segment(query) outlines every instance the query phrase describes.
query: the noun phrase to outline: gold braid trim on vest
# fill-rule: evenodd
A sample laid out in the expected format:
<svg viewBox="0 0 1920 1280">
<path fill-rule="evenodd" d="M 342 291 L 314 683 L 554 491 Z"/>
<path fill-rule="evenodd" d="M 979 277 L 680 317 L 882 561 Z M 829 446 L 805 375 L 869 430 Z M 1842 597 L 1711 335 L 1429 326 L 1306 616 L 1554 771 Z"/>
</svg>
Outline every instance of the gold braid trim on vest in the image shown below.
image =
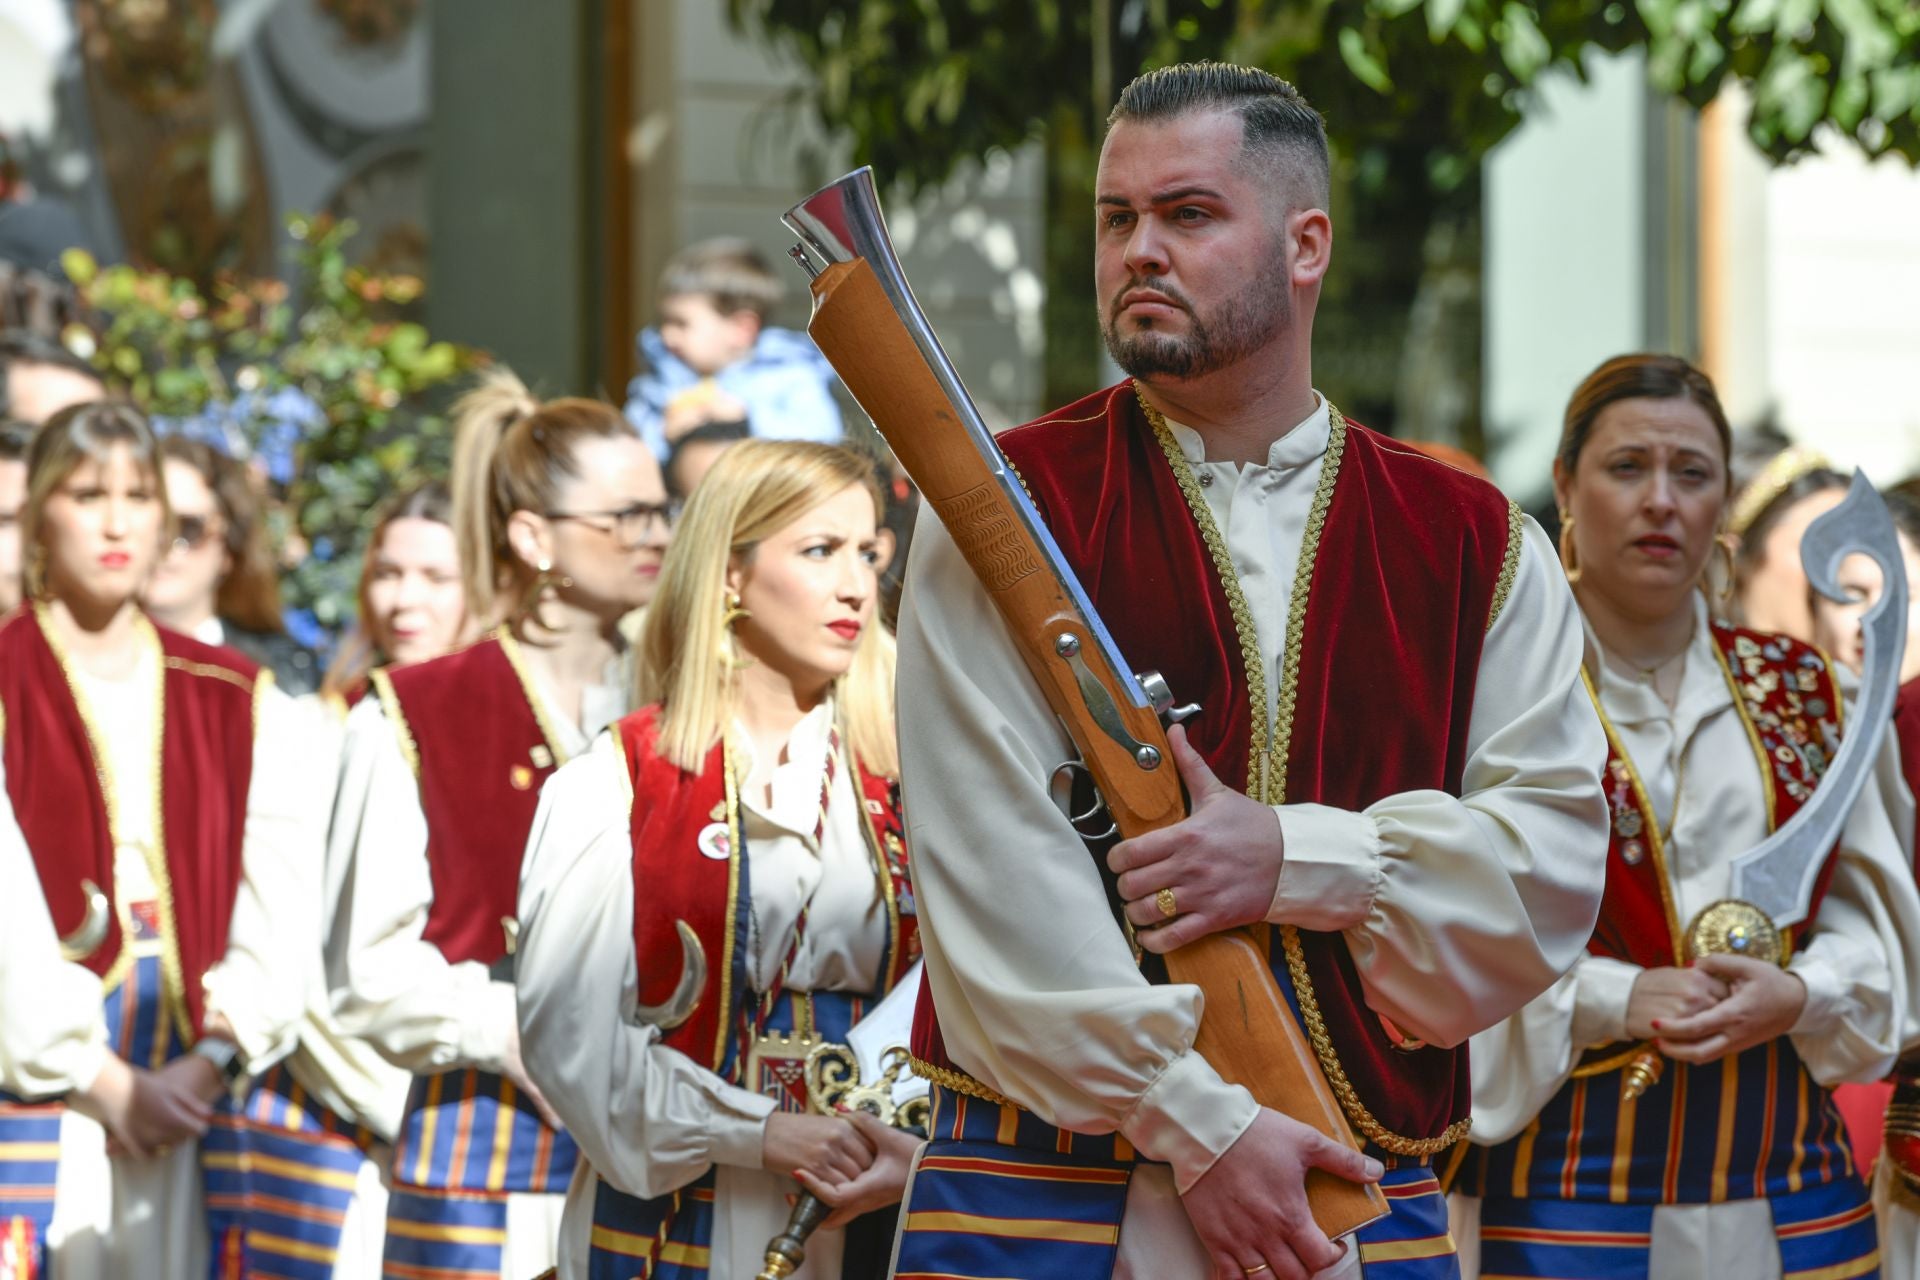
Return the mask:
<svg viewBox="0 0 1920 1280">
<path fill-rule="evenodd" d="M 1268 726 L 1264 664 L 1256 626 L 1223 537 L 1212 516 L 1191 467 L 1161 413 L 1140 394 L 1140 404 L 1169 463 L 1212 558 L 1234 620 L 1253 709 L 1250 731 L 1248 786 L 1252 797 L 1268 805 L 1284 804 L 1287 784 L 1287 761 L 1298 697 L 1298 680 L 1307 609 L 1318 548 L 1339 473 L 1348 427 L 1343 415 L 1329 403 L 1330 432 L 1319 479 L 1308 516 L 1292 591 L 1280 673 L 1280 690 L 1271 730 Z M 1472 1117 L 1463 1117 L 1434 1138 L 1417 1139 L 1391 1132 L 1373 1115 L 1352 1086 L 1325 1025 L 1295 928 L 1281 925 L 1282 942 L 1305 1028 L 1327 1080 L 1357 1133 L 1392 1155 L 1427 1157 L 1458 1143 L 1467 1134 Z M 1517 566 L 1516 531 L 1521 527 L 1510 515 L 1508 561 Z"/>
</svg>

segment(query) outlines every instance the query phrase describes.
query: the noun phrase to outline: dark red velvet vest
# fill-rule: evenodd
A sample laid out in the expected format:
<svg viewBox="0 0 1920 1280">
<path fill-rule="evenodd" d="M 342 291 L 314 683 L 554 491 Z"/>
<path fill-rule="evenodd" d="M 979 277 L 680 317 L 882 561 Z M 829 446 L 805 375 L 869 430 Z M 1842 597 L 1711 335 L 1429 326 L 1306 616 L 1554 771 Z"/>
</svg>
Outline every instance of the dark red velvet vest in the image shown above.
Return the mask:
<svg viewBox="0 0 1920 1280">
<path fill-rule="evenodd" d="M 1426 788 L 1459 795 L 1479 656 L 1496 598 L 1517 550 L 1517 514 L 1492 486 L 1359 427 L 1350 426 L 1331 443 L 1322 468 L 1337 477 L 1322 526 L 1301 637 L 1285 799 L 1359 810 L 1391 794 Z M 1228 596 L 1165 454 L 1127 382 L 998 437 L 1086 591 L 1133 668 L 1163 673 L 1179 702 L 1198 702 L 1203 711 L 1187 724 L 1191 740 L 1224 782 L 1246 791 L 1253 709 Z M 1470 1086 L 1465 1048 L 1399 1048 L 1370 1009 L 1342 936 L 1301 931 L 1297 935 L 1308 983 L 1295 994 L 1318 1005 L 1339 1062 L 1367 1110 L 1391 1135 L 1418 1140 L 1435 1137 L 1467 1113 Z M 915 1052 L 935 1065 L 949 1065 L 935 1028 L 923 1021 Z M 1283 983 L 1291 981 L 1278 929 L 1271 960 Z M 1262 635 L 1260 645 L 1272 651 L 1284 638 Z"/>
<path fill-rule="evenodd" d="M 1909 789 L 1916 797 L 1920 799 L 1920 677 L 1901 686 L 1896 703 L 1894 717 L 1894 728 L 1901 754 L 1903 773 Z M 1920 859 L 1920 812 L 1917 813 L 1914 833 L 1916 857 Z M 1920 865 L 1916 865 L 1916 874 L 1920 876 Z"/>
<path fill-rule="evenodd" d="M 690 1019 L 663 1033 L 663 1042 L 723 1075 L 733 1071 L 735 1052 L 730 1033 L 748 996 L 745 948 L 749 894 L 748 869 L 727 780 L 724 745 L 715 744 L 698 775 L 688 772 L 656 752 L 658 705 L 641 709 L 618 722 L 616 733 L 630 786 L 630 826 L 633 850 L 635 952 L 642 1005 L 667 1003 L 683 972 L 685 957 L 677 922 L 685 921 L 697 936 L 706 960 L 706 981 Z M 896 781 L 860 768 L 857 780 L 871 834 L 876 879 L 887 901 L 891 933 L 881 973 L 881 991 L 891 990 L 920 955 Z"/>
<path fill-rule="evenodd" d="M 227 951 L 228 931 L 241 877 L 247 801 L 252 775 L 258 668 L 239 654 L 157 628 L 141 642 L 157 644 L 162 667 L 161 833 L 166 874 L 159 886 L 166 980 L 188 1024 L 185 1038 L 197 1038 L 204 1012 L 203 976 Z M 81 882 L 90 880 L 114 903 L 106 938 L 82 962 L 99 975 L 113 975 L 122 947 L 114 869 L 115 848 L 96 747 L 38 609 L 27 608 L 0 622 L 0 712 L 4 712 L 4 748 L 8 794 L 35 863 L 54 925 L 64 938 L 85 919 L 88 896 Z"/>
<path fill-rule="evenodd" d="M 1734 707 L 1746 724 L 1768 795 L 1769 830 L 1788 820 L 1808 801 L 1839 745 L 1843 706 L 1830 670 L 1817 650 L 1786 637 L 1766 635 L 1716 624 L 1712 630 L 1734 694 Z M 1611 830 L 1606 886 L 1589 952 L 1652 969 L 1688 963 L 1684 942 L 1688 921 L 1678 919 L 1670 895 L 1671 882 L 1656 816 L 1602 709 L 1610 749 L 1603 783 L 1609 799 Z M 1830 855 L 1817 881 L 1807 921 L 1813 921 L 1835 871 L 1835 861 Z M 1589 1054 L 1594 1059 L 1611 1054 L 1616 1045 Z"/>
<path fill-rule="evenodd" d="M 542 785 L 563 760 L 560 748 L 544 731 L 524 677 L 515 665 L 516 643 L 502 628 L 463 650 L 419 664 L 374 672 L 371 680 L 415 773 L 429 833 L 427 853 L 433 897 L 423 935 L 453 963 L 471 961 L 490 965 L 506 953 L 502 920 L 515 916 L 521 865 Z"/>
</svg>

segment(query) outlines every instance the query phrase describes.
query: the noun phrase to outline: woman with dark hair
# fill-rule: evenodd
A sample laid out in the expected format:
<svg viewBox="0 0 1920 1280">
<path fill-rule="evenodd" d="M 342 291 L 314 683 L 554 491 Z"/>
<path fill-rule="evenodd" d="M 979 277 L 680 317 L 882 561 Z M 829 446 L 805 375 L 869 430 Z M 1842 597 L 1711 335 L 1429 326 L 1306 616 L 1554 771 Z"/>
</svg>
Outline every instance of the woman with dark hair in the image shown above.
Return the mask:
<svg viewBox="0 0 1920 1280">
<path fill-rule="evenodd" d="M 296 696 L 316 691 L 319 673 L 316 656 L 285 633 L 277 569 L 267 540 L 260 504 L 245 465 L 198 441 L 169 436 L 159 443 L 165 482 L 175 517 L 174 536 L 143 594 L 147 611 L 164 625 L 208 643 L 230 647 L 272 670 L 283 691 Z"/>
<path fill-rule="evenodd" d="M 294 1053 L 257 1082 L 244 1111 L 251 1145 L 276 1168 L 275 1194 L 248 1202 L 247 1222 L 264 1274 L 365 1280 L 380 1274 L 387 1200 L 384 1184 L 412 1076 L 387 1060 L 366 1039 L 343 1032 L 331 1008 L 324 964 L 343 965 L 347 939 L 339 908 L 357 831 L 350 814 L 330 839 L 323 875 L 323 950 L 314 953 L 309 1005 Z M 455 648 L 465 629 L 466 613 L 449 491 L 437 481 L 405 491 L 379 507 L 366 551 L 359 591 L 359 625 L 343 644 L 314 710 L 310 785 L 332 805 L 347 714 L 369 689 L 372 669 L 429 660 Z"/>
<path fill-rule="evenodd" d="M 1717 552 L 1729 498 L 1729 433 L 1711 382 L 1678 358 L 1628 355 L 1603 364 L 1573 393 L 1553 474 L 1562 516 L 1562 560 L 1587 625 L 1586 682 L 1608 733 L 1603 783 L 1612 809 L 1605 898 L 1587 953 L 1558 984 L 1473 1042 L 1474 1126 L 1455 1189 L 1477 1199 L 1479 1260 L 1486 1274 L 1524 1277 L 1872 1275 L 1878 1256 L 1873 1220 L 1831 1086 L 1884 1075 L 1915 1018 L 1920 982 L 1903 940 L 1920 936 L 1920 896 L 1877 788 L 1868 788 L 1826 864 L 1809 918 L 1787 931 L 1729 906 L 1729 863 L 1798 811 L 1819 783 L 1843 728 L 1839 685 L 1825 658 L 1802 642 L 1728 626 L 1714 618 L 1702 583 Z"/>
<path fill-rule="evenodd" d="M 250 1192 L 230 1097 L 289 1050 L 303 1003 L 310 952 L 318 945 L 319 816 L 305 795 L 298 722 L 269 675 L 233 653 L 154 626 L 135 598 L 171 530 L 157 447 L 146 421 L 131 406 L 95 402 L 58 413 L 34 439 L 23 528 L 28 604 L 0 624 L 0 742 L 8 797 L 30 857 L 0 866 L 0 931 L 38 937 L 39 964 L 0 968 L 0 1199 L 0 1240 L 27 1275 L 164 1277 L 206 1276 L 213 1256 L 232 1274 L 247 1274 L 251 1246 L 234 1210 Z"/>
<path fill-rule="evenodd" d="M 470 646 L 431 661 L 371 673 L 373 692 L 349 714 L 331 852 L 347 861 L 328 977 L 339 1025 L 415 1075 L 396 1142 L 385 1249 L 388 1275 L 501 1275 L 517 1280 L 553 1263 L 561 1202 L 575 1166 L 576 1150 L 522 1066 L 513 981 L 520 865 L 543 782 L 630 706 L 631 682 L 620 621 L 652 598 L 674 515 L 653 457 L 612 406 L 581 398 L 536 401 L 516 378 L 501 370 L 456 405 L 453 514 L 471 616 L 494 629 Z"/>
<path fill-rule="evenodd" d="M 368 541 L 357 594 L 358 618 L 352 634 L 344 640 L 322 686 L 322 693 L 347 708 L 365 694 L 369 673 L 376 667 L 413 664 L 446 653 L 466 638 L 469 619 L 449 489 L 437 480 L 408 489 L 380 508 Z"/>
</svg>

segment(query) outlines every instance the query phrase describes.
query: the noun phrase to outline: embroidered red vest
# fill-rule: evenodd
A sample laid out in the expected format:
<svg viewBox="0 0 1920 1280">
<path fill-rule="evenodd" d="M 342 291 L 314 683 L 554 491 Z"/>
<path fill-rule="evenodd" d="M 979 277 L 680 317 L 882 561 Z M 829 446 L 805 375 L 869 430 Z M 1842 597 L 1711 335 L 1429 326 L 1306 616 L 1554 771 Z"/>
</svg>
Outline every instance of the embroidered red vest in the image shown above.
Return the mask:
<svg viewBox="0 0 1920 1280">
<path fill-rule="evenodd" d="M 633 850 L 635 952 L 642 1005 L 668 1003 L 687 963 L 678 925 L 683 921 L 693 930 L 706 960 L 706 979 L 690 1018 L 663 1033 L 663 1042 L 725 1076 L 735 1070 L 737 1051 L 731 1032 L 751 992 L 746 976 L 750 880 L 722 743 L 712 749 L 698 774 L 690 773 L 657 753 L 658 708 L 655 704 L 621 719 L 615 730 L 630 787 L 630 826 Z M 856 782 L 869 826 L 877 883 L 887 902 L 891 934 L 882 964 L 881 991 L 892 990 L 920 954 L 896 782 L 860 767 Z"/>
<path fill-rule="evenodd" d="M 1839 746 L 1843 706 L 1831 671 L 1818 651 L 1788 637 L 1764 635 L 1715 623 L 1711 628 L 1733 692 L 1735 708 L 1749 730 L 1768 798 L 1769 831 L 1790 819 L 1807 802 Z M 1651 968 L 1685 964 L 1685 921 L 1677 918 L 1659 825 L 1635 772 L 1604 714 L 1609 750 L 1604 783 L 1612 815 L 1606 889 L 1588 952 Z M 1812 921 L 1832 879 L 1836 863 L 1829 857 L 1817 880 L 1807 921 Z M 1606 1056 L 1612 1046 L 1589 1056 Z"/>
<path fill-rule="evenodd" d="M 427 856 L 433 897 L 423 935 L 453 963 L 472 961 L 490 965 L 506 953 L 502 920 L 515 917 L 522 859 L 544 781 L 564 760 L 558 745 L 544 730 L 530 690 L 516 664 L 517 644 L 502 628 L 463 650 L 418 664 L 372 672 L 373 686 L 415 773 L 428 830 Z"/>
<path fill-rule="evenodd" d="M 183 1020 L 183 1038 L 196 1040 L 204 1014 L 203 976 L 227 951 L 229 926 L 241 878 L 247 802 L 252 773 L 257 695 L 268 677 L 241 655 L 156 627 L 142 642 L 156 644 L 162 665 L 162 725 L 159 762 L 161 865 L 157 874 L 165 981 Z M 51 641 L 39 609 L 26 607 L 0 623 L 0 715 L 4 716 L 4 751 L 8 794 L 33 858 L 55 928 L 64 938 L 80 928 L 87 915 L 87 880 L 104 892 L 112 905 L 105 937 L 81 962 L 112 984 L 121 976 L 122 942 L 114 873 L 115 847 L 97 742 L 76 701 L 66 665 Z"/>
<path fill-rule="evenodd" d="M 1480 650 L 1500 595 L 1518 562 L 1518 511 L 1490 485 L 1366 430 L 1337 422 L 1323 464 L 1321 488 L 1307 537 L 1318 541 L 1297 648 L 1298 665 L 1285 763 L 1285 799 L 1359 810 L 1393 793 L 1431 788 L 1459 795 Z M 1247 791 L 1254 710 L 1229 596 L 1167 457 L 1128 382 L 998 438 L 1127 661 L 1138 670 L 1159 670 L 1178 699 L 1203 708 L 1187 725 L 1190 739 L 1224 782 Z M 1272 964 L 1293 985 L 1302 1009 L 1317 1009 L 1328 1033 L 1315 1043 L 1325 1068 L 1343 1070 L 1373 1126 L 1349 1109 L 1355 1127 L 1414 1141 L 1434 1138 L 1468 1113 L 1467 1048 L 1398 1048 L 1366 1003 L 1358 975 L 1341 935 L 1275 929 Z M 915 1053 L 936 1065 L 949 1065 L 924 989 Z"/>
</svg>

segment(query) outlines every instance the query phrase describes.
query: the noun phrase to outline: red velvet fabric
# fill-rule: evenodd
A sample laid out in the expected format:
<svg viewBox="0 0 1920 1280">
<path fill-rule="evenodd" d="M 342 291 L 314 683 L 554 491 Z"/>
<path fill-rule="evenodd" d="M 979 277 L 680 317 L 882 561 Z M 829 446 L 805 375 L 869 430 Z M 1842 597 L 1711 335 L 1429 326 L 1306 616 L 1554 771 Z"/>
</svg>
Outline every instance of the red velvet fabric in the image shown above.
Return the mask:
<svg viewBox="0 0 1920 1280">
<path fill-rule="evenodd" d="M 201 977 L 226 953 L 231 916 L 242 874 L 246 808 L 253 762 L 256 666 L 236 653 L 157 628 L 161 653 L 164 715 L 160 767 L 161 819 L 173 917 L 169 944 L 177 954 L 190 1030 L 197 1035 L 205 1015 Z M 96 759 L 67 678 L 33 609 L 22 609 L 0 624 L 0 704 L 5 716 L 4 748 L 9 796 L 36 866 L 55 928 L 63 937 L 82 924 L 87 906 L 82 880 L 91 880 L 114 904 L 106 940 L 82 963 L 104 976 L 119 956 L 122 943 L 114 871 L 114 845 Z"/>
<path fill-rule="evenodd" d="M 560 762 L 540 725 L 526 692 L 496 633 L 456 653 L 388 672 L 381 698 L 388 716 L 413 742 L 421 801 L 429 832 L 427 854 L 433 897 L 423 935 L 453 963 L 472 961 L 490 965 L 505 953 L 502 919 L 515 916 L 521 865 L 542 786 Z"/>
<path fill-rule="evenodd" d="M 1903 773 L 1909 789 L 1916 797 L 1920 799 L 1920 678 L 1905 683 L 1899 691 L 1894 712 L 1894 728 L 1901 754 Z M 1920 812 L 1916 812 L 1915 855 L 1920 858 Z"/>
<path fill-rule="evenodd" d="M 1772 792 L 1774 827 L 1789 820 L 1810 797 L 1840 739 L 1839 694 L 1832 674 L 1815 649 L 1783 636 L 1772 636 L 1716 624 L 1712 634 L 1735 678 L 1736 707 L 1768 758 L 1764 783 Z M 1633 783 L 1629 769 L 1610 744 L 1603 784 L 1609 797 L 1611 824 L 1606 883 L 1600 914 L 1587 948 L 1591 954 L 1624 960 L 1646 969 L 1684 964 L 1684 937 L 1689 921 L 1671 919 L 1663 892 L 1662 871 L 1652 854 L 1648 830 L 1657 819 Z M 1807 919 L 1814 920 L 1835 871 L 1835 861 L 1830 855 L 1817 880 Z M 1593 1055 L 1606 1057 L 1613 1045 Z"/>
<path fill-rule="evenodd" d="M 621 719 L 616 728 L 632 792 L 630 826 L 633 854 L 635 952 L 641 1005 L 658 1006 L 671 999 L 686 962 L 676 922 L 685 921 L 698 937 L 706 960 L 706 979 L 691 1018 L 662 1034 L 663 1042 L 724 1075 L 737 1049 L 728 1033 L 749 997 L 744 948 L 750 898 L 749 860 L 732 843 L 727 824 L 724 747 L 716 743 L 695 775 L 657 753 L 659 707 L 655 704 Z M 891 990 L 920 953 L 895 781 L 859 767 L 857 789 L 898 910 L 883 965 L 881 991 Z M 727 1000 L 721 994 L 723 978 L 731 985 Z"/>
<path fill-rule="evenodd" d="M 1479 653 L 1509 541 L 1509 505 L 1493 487 L 1357 426 L 1351 425 L 1321 540 L 1304 623 L 1286 799 L 1358 810 L 1399 791 L 1434 789 L 1458 793 Z M 1210 555 L 1129 382 L 1000 436 L 1000 442 L 1130 665 L 1162 672 L 1178 701 L 1197 701 L 1203 710 L 1188 724 L 1191 740 L 1223 780 L 1245 791 L 1252 715 L 1234 620 Z M 1433 1136 L 1467 1111 L 1469 1085 L 1465 1049 L 1397 1049 L 1370 1009 L 1342 937 L 1301 931 L 1299 937 L 1319 1006 L 1348 1076 L 1371 1113 L 1392 1132 L 1414 1138 Z M 930 1000 L 922 998 L 915 1053 L 940 1065 L 947 1063 Z M 1272 963 L 1285 983 L 1286 966 L 1276 931 Z M 1260 643 L 1272 650 L 1283 638 L 1263 635 Z"/>
</svg>

